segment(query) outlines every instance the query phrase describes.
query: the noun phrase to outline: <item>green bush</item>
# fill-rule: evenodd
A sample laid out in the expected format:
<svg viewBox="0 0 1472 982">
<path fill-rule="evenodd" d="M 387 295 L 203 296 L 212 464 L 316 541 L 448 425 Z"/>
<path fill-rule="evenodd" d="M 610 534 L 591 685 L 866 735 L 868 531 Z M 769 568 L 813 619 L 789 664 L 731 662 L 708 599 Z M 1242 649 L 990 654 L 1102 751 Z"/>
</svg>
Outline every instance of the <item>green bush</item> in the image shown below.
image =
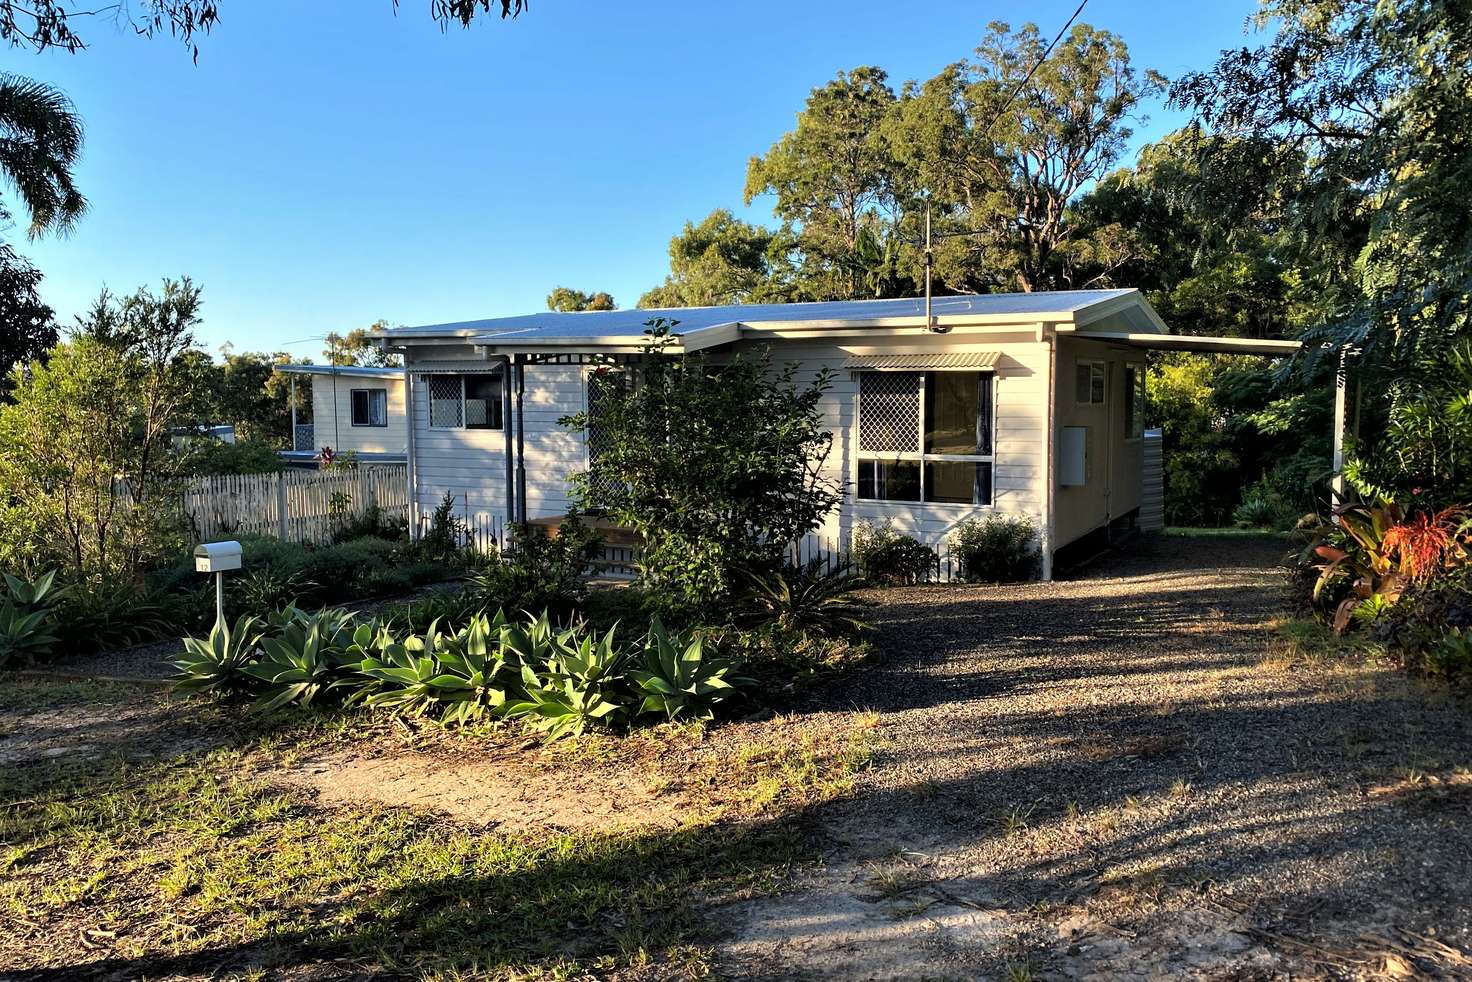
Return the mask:
<svg viewBox="0 0 1472 982">
<path fill-rule="evenodd" d="M 993 514 L 981 519 L 967 519 L 955 527 L 950 536 L 951 550 L 958 563 L 961 576 L 969 582 L 1010 582 L 1034 578 L 1037 574 L 1036 530 L 1032 522 L 1024 517 Z"/>
<path fill-rule="evenodd" d="M 214 617 L 213 586 L 197 573 L 192 573 L 192 578 L 176 591 L 168 592 L 126 583 L 95 582 L 71 584 L 58 596 L 55 613 L 55 632 L 58 638 L 57 649 L 70 654 L 81 654 L 127 647 L 206 628 Z"/>
<path fill-rule="evenodd" d="M 752 684 L 735 676 L 735 663 L 731 660 L 705 655 L 703 638 L 671 636 L 657 618 L 651 624 L 640 663 L 641 667 L 631 671 L 630 676 L 644 696 L 639 712 L 661 714 L 670 720 L 685 718 L 705 719 L 713 715 L 714 707 L 734 692 L 737 685 Z"/>
<path fill-rule="evenodd" d="M 890 521 L 878 526 L 863 521 L 859 524 L 853 533 L 852 559 L 861 576 L 870 583 L 881 585 L 908 585 L 927 579 L 935 567 L 936 557 L 935 551 L 914 538 L 896 530 Z"/>
<path fill-rule="evenodd" d="M 587 588 L 584 578 L 601 550 L 600 537 L 573 513 L 561 523 L 554 537 L 537 525 L 512 525 L 512 549 L 471 578 L 472 585 L 492 603 L 523 611 L 548 610 L 558 617 L 569 616 L 584 600 Z"/>
<path fill-rule="evenodd" d="M 1373 624 L 1373 637 L 1401 659 L 1408 669 L 1450 677 L 1464 675 L 1472 666 L 1462 655 L 1472 633 L 1472 570 L 1463 568 L 1410 586 Z"/>
</svg>

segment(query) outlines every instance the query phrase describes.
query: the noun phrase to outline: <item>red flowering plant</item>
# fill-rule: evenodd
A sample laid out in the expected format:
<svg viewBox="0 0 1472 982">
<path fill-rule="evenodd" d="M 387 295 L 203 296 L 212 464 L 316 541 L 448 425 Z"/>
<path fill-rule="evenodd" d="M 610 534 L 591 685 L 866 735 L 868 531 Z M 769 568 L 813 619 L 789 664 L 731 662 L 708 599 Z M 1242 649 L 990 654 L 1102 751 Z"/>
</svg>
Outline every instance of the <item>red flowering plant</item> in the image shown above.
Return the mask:
<svg viewBox="0 0 1472 982">
<path fill-rule="evenodd" d="M 1458 506 L 1437 511 L 1421 510 L 1407 517 L 1394 502 L 1383 502 L 1375 505 L 1351 504 L 1336 509 L 1331 523 L 1307 549 L 1305 557 L 1319 573 L 1312 595 L 1316 603 L 1336 602 L 1333 618 L 1334 631 L 1342 633 L 1357 615 L 1372 620 L 1396 603 L 1409 585 L 1421 583 L 1466 563 L 1469 557 L 1468 533 L 1472 526 L 1465 508 Z"/>
</svg>

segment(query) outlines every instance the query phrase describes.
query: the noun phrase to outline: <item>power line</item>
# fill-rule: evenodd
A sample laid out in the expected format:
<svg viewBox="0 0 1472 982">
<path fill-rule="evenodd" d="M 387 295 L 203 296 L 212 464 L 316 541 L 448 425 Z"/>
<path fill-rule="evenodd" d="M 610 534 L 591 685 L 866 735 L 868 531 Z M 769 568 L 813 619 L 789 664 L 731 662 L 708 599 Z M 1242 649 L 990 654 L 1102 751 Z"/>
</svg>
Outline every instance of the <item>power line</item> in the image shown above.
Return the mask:
<svg viewBox="0 0 1472 982">
<path fill-rule="evenodd" d="M 1060 29 L 1039 58 L 1033 65 L 1023 80 L 1014 87 L 1003 104 L 988 123 L 986 128 L 982 131 L 982 135 L 988 134 L 991 128 L 1009 108 L 1020 92 L 1031 80 L 1037 71 L 1048 58 L 1066 31 L 1072 26 L 1084 9 L 1089 0 L 1082 0 L 1071 16 Z"/>
</svg>

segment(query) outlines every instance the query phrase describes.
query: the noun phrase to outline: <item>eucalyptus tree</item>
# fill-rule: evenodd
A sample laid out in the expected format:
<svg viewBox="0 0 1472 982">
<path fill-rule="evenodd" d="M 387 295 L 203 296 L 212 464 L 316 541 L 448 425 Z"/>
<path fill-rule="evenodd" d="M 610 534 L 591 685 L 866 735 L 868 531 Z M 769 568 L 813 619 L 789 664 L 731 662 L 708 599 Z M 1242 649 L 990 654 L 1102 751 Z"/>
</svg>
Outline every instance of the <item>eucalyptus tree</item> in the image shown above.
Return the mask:
<svg viewBox="0 0 1472 982">
<path fill-rule="evenodd" d="M 188 45 L 198 59 L 197 37 L 207 34 L 222 21 L 220 0 L 140 0 L 135 4 L 123 2 L 98 5 L 84 0 L 0 0 L 0 41 L 37 51 L 53 48 L 75 53 L 88 46 L 78 30 L 79 23 L 94 23 L 105 18 L 141 36 L 170 35 Z M 430 14 L 443 28 L 455 23 L 468 27 L 479 17 L 497 14 L 503 19 L 517 16 L 527 8 L 527 0 L 429 0 Z M 399 0 L 387 0 L 396 11 Z"/>
<path fill-rule="evenodd" d="M 1143 120 L 1141 104 L 1164 90 L 1165 80 L 1155 71 L 1135 71 L 1125 41 L 1109 32 L 1080 23 L 1051 50 L 1035 24 L 1027 24 L 1014 33 L 1005 22 L 994 22 L 970 61 L 957 62 L 922 84 L 906 84 L 882 131 L 904 185 L 929 192 L 942 231 L 974 233 L 946 238 L 936 248 L 936 272 L 949 288 L 971 291 L 1018 289 L 1026 291 L 1084 285 L 1073 274 L 1081 266 L 1113 268 L 1129 254 L 1130 243 L 1113 228 L 1097 229 L 1085 240 L 1068 212 L 1076 197 L 1115 166 L 1133 132 L 1131 124 Z"/>
<path fill-rule="evenodd" d="M 883 70 L 862 65 L 811 91 L 794 130 L 784 135 L 766 154 L 749 159 L 744 200 L 748 205 L 759 196 L 774 195 L 774 212 L 793 236 L 802 261 L 797 283 L 804 299 L 846 299 L 883 294 L 889 281 L 874 275 L 885 260 L 884 248 L 894 240 L 901 213 L 900 189 L 896 188 L 894 159 L 882 136 L 882 124 L 896 101 Z"/>
</svg>

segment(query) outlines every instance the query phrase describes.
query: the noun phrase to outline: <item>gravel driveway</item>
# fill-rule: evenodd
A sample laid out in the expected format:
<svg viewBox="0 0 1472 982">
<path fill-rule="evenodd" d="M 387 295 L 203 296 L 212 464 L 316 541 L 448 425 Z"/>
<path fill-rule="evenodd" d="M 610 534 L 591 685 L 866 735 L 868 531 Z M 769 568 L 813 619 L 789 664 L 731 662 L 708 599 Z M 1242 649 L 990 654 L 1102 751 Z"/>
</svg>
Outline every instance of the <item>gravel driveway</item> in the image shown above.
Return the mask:
<svg viewBox="0 0 1472 982">
<path fill-rule="evenodd" d="M 1383 666 L 1338 662 L 1304 664 L 1273 657 L 1272 620 L 1283 607 L 1282 544 L 1267 539 L 1170 539 L 1076 581 L 1003 587 L 920 587 L 876 593 L 882 659 L 843 688 L 841 703 L 880 710 L 889 744 L 857 795 L 821 818 L 833 843 L 827 867 L 779 898 L 746 902 L 729 911 L 735 935 L 723 952 L 728 972 L 749 977 L 906 978 L 1085 978 L 1472 977 L 1472 821 L 1472 732 L 1466 707 Z"/>
</svg>

